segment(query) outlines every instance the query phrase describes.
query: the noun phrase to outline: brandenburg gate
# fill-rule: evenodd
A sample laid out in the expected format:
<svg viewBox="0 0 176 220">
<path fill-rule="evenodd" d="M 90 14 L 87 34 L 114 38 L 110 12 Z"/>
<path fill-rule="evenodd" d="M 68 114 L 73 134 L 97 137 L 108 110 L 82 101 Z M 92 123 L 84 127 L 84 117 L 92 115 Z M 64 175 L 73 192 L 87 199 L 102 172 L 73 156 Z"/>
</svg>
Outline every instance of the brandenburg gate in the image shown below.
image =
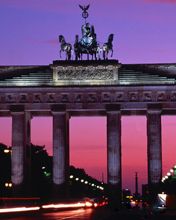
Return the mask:
<svg viewBox="0 0 176 220">
<path fill-rule="evenodd" d="M 82 13 L 82 17 L 86 20 L 81 28 L 82 35 L 81 40 L 76 34 L 74 46 L 75 60 L 71 60 L 72 49 L 72 45 L 66 41 L 63 35 L 59 35 L 60 51 L 66 53 L 66 61 L 53 61 L 52 64 L 44 66 L 0 66 L 0 116 L 12 116 L 12 154 L 11 159 L 12 169 L 12 173 L 11 177 L 14 191 L 19 194 L 25 191 L 29 181 L 30 159 L 30 124 L 32 116 L 52 116 L 53 120 L 53 181 L 55 196 L 65 196 L 69 175 L 69 119 L 73 116 L 107 116 L 107 177 L 109 188 L 109 199 L 119 204 L 121 199 L 121 115 L 145 115 L 147 118 L 147 135 L 148 145 L 147 149 L 148 167 L 148 183 L 150 192 L 156 192 L 162 176 L 162 158 L 161 135 L 161 115 L 171 115 L 176 113 L 176 64 L 139 64 L 133 65 L 122 64 L 115 60 L 108 60 L 108 54 L 110 51 L 113 56 L 113 34 L 109 34 L 108 41 L 101 46 L 97 39 L 94 26 L 87 22 L 89 5 L 85 6 L 80 6 Z M 83 54 L 87 54 L 87 60 L 82 60 Z M 102 61 L 100 55 L 102 51 L 103 59 Z M 93 60 L 88 60 L 91 55 Z"/>
<path fill-rule="evenodd" d="M 124 115 L 143 115 L 147 117 L 147 136 L 148 144 L 147 148 L 148 168 L 148 182 L 150 189 L 155 189 L 161 180 L 162 174 L 162 158 L 161 135 L 161 115 L 174 115 L 176 111 L 176 64 L 121 64 L 116 60 L 95 60 L 73 61 L 53 61 L 52 65 L 44 66 L 0 66 L 0 117 L 12 116 L 12 154 L 11 158 L 12 168 L 12 179 L 13 187 L 17 193 L 24 191 L 28 181 L 28 173 L 30 169 L 30 124 L 32 116 L 52 116 L 53 120 L 53 184 L 58 193 L 64 193 L 64 189 L 67 184 L 69 176 L 69 119 L 73 116 L 107 116 L 107 166 L 109 191 L 113 199 L 121 199 L 121 117 Z"/>
</svg>

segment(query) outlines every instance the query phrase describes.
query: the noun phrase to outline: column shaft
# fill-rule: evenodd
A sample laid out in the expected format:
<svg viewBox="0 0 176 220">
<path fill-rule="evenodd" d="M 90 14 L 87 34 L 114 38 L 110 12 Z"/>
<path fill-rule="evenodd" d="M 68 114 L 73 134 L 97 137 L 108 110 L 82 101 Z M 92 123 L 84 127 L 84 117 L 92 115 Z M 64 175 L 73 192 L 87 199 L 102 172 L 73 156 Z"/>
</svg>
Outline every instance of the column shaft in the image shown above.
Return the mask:
<svg viewBox="0 0 176 220">
<path fill-rule="evenodd" d="M 151 184 L 156 184 L 160 182 L 161 181 L 162 173 L 162 158 L 161 139 L 161 116 L 159 111 L 150 111 L 149 113 L 148 111 L 147 122 L 147 127 L 148 147 L 148 183 Z"/>
<path fill-rule="evenodd" d="M 159 110 L 150 110 L 149 112 L 148 110 L 147 121 L 147 128 L 148 148 L 147 147 L 148 154 L 148 183 L 149 187 L 150 197 L 151 202 L 154 202 L 155 198 L 156 200 L 156 195 L 159 190 L 159 184 L 161 180 L 162 176 L 162 156 L 161 137 L 161 114 Z"/>
<path fill-rule="evenodd" d="M 107 158 L 108 166 L 108 176 L 109 194 L 111 202 L 119 206 L 121 203 L 121 117 L 120 112 L 108 112 L 107 115 L 107 144 L 108 150 L 107 148 L 108 160 Z"/>
<path fill-rule="evenodd" d="M 68 121 L 67 116 L 65 112 L 61 113 L 54 113 L 53 116 L 53 174 L 54 192 L 54 196 L 57 197 L 65 197 L 68 191 L 68 187 L 67 187 L 69 175 L 69 147 L 68 126 Z"/>
<path fill-rule="evenodd" d="M 30 115 L 24 112 L 14 112 L 16 113 L 12 113 L 12 145 L 11 166 L 12 169 L 11 180 L 12 178 L 14 196 L 18 196 L 25 195 L 30 192 L 27 186 L 28 185 L 29 185 L 30 174 L 29 170 L 30 170 Z"/>
</svg>

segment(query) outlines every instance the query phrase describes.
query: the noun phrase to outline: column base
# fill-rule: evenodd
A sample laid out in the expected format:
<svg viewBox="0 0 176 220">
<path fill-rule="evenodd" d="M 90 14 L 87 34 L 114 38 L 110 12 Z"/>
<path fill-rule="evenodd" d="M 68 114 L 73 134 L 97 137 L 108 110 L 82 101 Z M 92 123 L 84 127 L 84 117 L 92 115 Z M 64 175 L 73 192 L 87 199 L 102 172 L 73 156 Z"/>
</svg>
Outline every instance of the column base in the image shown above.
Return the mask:
<svg viewBox="0 0 176 220">
<path fill-rule="evenodd" d="M 121 187 L 118 185 L 113 185 L 109 184 L 108 187 L 108 193 L 109 203 L 109 207 L 117 210 L 121 208 L 122 206 L 122 194 Z"/>
<path fill-rule="evenodd" d="M 157 196 L 161 189 L 161 187 L 159 183 L 157 184 L 150 184 L 149 187 L 149 201 L 150 205 L 154 205 L 157 201 Z"/>
<path fill-rule="evenodd" d="M 66 184 L 56 185 L 58 184 L 53 184 L 53 188 L 52 199 L 56 201 L 61 201 L 69 199 L 69 194 L 68 185 Z"/>
<path fill-rule="evenodd" d="M 21 184 L 17 185 L 13 184 L 12 195 L 14 197 L 24 197 L 29 196 L 30 192 L 29 194 L 29 189 L 28 191 L 25 184 Z"/>
</svg>

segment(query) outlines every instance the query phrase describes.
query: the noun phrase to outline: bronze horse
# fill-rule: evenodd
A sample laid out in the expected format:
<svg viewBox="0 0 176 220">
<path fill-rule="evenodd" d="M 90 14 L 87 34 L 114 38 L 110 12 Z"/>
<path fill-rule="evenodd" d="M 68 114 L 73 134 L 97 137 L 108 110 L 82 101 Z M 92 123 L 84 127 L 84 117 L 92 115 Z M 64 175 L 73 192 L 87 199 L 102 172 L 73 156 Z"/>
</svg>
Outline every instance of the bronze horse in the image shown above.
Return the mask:
<svg viewBox="0 0 176 220">
<path fill-rule="evenodd" d="M 113 55 L 113 46 L 112 42 L 113 40 L 114 34 L 110 34 L 108 38 L 108 40 L 105 44 L 104 42 L 102 49 L 103 53 L 103 59 L 106 60 L 108 59 L 108 55 L 111 50 L 111 58 Z"/>
<path fill-rule="evenodd" d="M 60 49 L 60 59 L 61 57 L 61 53 L 62 51 L 66 53 L 66 60 L 71 60 L 71 56 L 72 46 L 71 44 L 66 42 L 64 36 L 63 35 L 59 35 Z"/>
<path fill-rule="evenodd" d="M 81 51 L 80 48 L 79 39 L 79 35 L 76 35 L 75 37 L 74 50 L 75 56 L 75 60 L 79 60 L 82 59 Z"/>
</svg>

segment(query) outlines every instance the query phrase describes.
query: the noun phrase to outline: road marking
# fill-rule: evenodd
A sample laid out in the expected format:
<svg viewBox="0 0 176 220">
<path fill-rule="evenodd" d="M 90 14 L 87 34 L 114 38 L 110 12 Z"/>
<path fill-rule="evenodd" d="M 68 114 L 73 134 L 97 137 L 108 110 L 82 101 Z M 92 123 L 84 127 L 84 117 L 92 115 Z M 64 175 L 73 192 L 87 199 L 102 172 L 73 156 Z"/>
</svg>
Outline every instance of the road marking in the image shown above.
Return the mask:
<svg viewBox="0 0 176 220">
<path fill-rule="evenodd" d="M 67 217 L 61 218 L 59 219 L 62 220 L 73 218 L 76 217 L 83 215 L 83 213 L 78 214 Z"/>
<path fill-rule="evenodd" d="M 86 217 L 92 213 L 92 209 L 90 210 L 79 210 L 79 213 L 69 216 L 65 217 L 57 218 L 60 220 L 73 219 L 71 218 L 75 219 L 75 217 L 82 217 L 80 216 Z"/>
</svg>

